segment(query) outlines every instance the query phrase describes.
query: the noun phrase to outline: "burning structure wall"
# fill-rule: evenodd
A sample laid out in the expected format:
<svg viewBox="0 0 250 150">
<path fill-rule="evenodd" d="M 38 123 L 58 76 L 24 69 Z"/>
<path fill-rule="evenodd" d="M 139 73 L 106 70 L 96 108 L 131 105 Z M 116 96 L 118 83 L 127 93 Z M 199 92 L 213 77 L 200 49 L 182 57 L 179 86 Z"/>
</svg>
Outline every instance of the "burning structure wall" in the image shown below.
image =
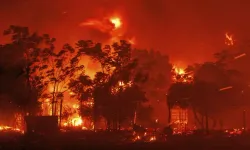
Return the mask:
<svg viewBox="0 0 250 150">
<path fill-rule="evenodd" d="M 171 109 L 171 122 L 174 127 L 175 128 L 179 131 L 181 132 L 186 130 L 186 129 L 188 122 L 188 109 L 184 109 L 177 106 Z"/>
</svg>

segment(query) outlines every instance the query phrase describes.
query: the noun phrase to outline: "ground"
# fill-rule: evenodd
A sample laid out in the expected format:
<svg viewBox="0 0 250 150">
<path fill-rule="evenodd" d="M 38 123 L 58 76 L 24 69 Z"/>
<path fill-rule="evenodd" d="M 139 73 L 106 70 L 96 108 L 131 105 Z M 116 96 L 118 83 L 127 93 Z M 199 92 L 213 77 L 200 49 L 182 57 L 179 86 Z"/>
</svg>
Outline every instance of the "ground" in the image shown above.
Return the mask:
<svg viewBox="0 0 250 150">
<path fill-rule="evenodd" d="M 0 142 L 0 150 L 64 150 L 101 149 L 108 149 L 112 150 L 116 149 L 123 150 L 137 149 L 150 150 L 162 150 L 160 149 L 169 150 L 217 150 L 250 150 L 250 136 L 226 137 L 204 136 L 206 137 L 196 136 L 178 136 L 170 138 L 165 141 L 148 143 L 138 142 L 134 143 L 128 142 L 121 142 L 120 138 L 118 134 L 116 136 L 112 135 L 108 135 L 102 136 L 94 134 L 70 133 L 64 133 L 66 134 L 54 135 L 32 136 L 12 134 L 10 135 L 1 135 Z"/>
</svg>

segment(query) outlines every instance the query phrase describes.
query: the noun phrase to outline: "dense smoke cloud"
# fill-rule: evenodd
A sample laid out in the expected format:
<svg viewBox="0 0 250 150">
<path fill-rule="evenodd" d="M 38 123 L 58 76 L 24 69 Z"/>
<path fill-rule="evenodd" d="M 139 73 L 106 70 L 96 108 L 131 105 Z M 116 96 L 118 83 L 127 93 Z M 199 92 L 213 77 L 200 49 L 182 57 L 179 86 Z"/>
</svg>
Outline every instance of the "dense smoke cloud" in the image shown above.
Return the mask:
<svg viewBox="0 0 250 150">
<path fill-rule="evenodd" d="M 183 0 L 176 1 L 170 0 L 66 0 L 62 1 L 50 0 L 11 0 L 7 1 L 2 1 L 0 7 L 0 16 L 1 20 L 0 31 L 6 28 L 11 24 L 27 26 L 34 30 L 41 32 L 46 32 L 57 38 L 60 44 L 67 42 L 73 43 L 79 39 L 92 39 L 98 41 L 102 41 L 110 36 L 102 33 L 95 30 L 79 27 L 79 23 L 90 18 L 102 18 L 117 13 L 122 16 L 127 35 L 136 37 L 137 47 L 150 49 L 151 48 L 158 50 L 170 55 L 172 60 L 176 63 L 181 65 L 189 63 L 198 62 L 211 59 L 214 52 L 223 49 L 224 35 L 227 31 L 233 33 L 239 40 L 248 37 L 245 33 L 249 31 L 248 27 L 250 24 L 247 19 L 250 14 L 248 10 L 250 5 L 248 1 L 228 0 L 213 1 Z"/>
</svg>

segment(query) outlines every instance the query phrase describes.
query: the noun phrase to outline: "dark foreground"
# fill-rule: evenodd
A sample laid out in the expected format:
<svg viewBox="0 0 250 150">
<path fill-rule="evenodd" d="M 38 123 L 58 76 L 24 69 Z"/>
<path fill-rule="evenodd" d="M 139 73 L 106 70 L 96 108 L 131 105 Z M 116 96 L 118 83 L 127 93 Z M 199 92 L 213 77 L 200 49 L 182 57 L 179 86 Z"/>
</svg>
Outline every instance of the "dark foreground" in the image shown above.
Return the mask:
<svg viewBox="0 0 250 150">
<path fill-rule="evenodd" d="M 5 134 L 0 135 L 0 150 L 78 150 L 107 149 L 112 150 L 116 149 L 123 150 L 137 149 L 150 150 L 162 150 L 160 149 L 169 150 L 250 150 L 250 136 L 225 137 L 211 136 L 177 136 L 169 138 L 165 141 L 143 142 L 142 141 L 132 142 L 124 141 L 120 134 L 99 135 L 95 134 L 79 133 L 63 133 L 56 135 L 30 136 L 24 135 L 20 135 L 13 133 Z"/>
</svg>

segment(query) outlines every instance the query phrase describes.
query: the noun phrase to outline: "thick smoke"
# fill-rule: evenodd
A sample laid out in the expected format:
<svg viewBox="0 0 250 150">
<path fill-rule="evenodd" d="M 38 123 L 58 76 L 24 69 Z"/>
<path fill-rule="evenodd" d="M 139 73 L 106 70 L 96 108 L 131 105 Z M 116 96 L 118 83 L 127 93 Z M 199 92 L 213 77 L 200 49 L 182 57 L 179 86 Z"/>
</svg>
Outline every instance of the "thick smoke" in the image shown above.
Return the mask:
<svg viewBox="0 0 250 150">
<path fill-rule="evenodd" d="M 212 58 L 213 53 L 223 48 L 224 40 L 224 33 L 228 31 L 235 34 L 238 39 L 249 37 L 245 34 L 249 29 L 250 22 L 247 19 L 250 14 L 248 10 L 250 5 L 248 1 L 243 1 L 240 3 L 236 0 L 207 1 L 189 0 L 181 0 L 177 1 L 169 0 L 65 0 L 59 2 L 55 0 L 11 0 L 7 1 L 2 1 L 0 7 L 0 15 L 1 21 L 0 30 L 7 28 L 9 24 L 14 24 L 28 26 L 32 29 L 41 32 L 46 32 L 57 38 L 59 45 L 66 42 L 74 42 L 80 39 L 92 39 L 97 41 L 101 41 L 110 36 L 99 32 L 79 27 L 79 23 L 89 18 L 100 18 L 116 13 L 120 14 L 124 21 L 126 27 L 127 35 L 136 37 L 137 47 L 141 48 L 154 49 L 159 50 L 167 54 L 171 55 L 171 59 L 176 63 L 184 64 L 203 61 Z"/>
</svg>

